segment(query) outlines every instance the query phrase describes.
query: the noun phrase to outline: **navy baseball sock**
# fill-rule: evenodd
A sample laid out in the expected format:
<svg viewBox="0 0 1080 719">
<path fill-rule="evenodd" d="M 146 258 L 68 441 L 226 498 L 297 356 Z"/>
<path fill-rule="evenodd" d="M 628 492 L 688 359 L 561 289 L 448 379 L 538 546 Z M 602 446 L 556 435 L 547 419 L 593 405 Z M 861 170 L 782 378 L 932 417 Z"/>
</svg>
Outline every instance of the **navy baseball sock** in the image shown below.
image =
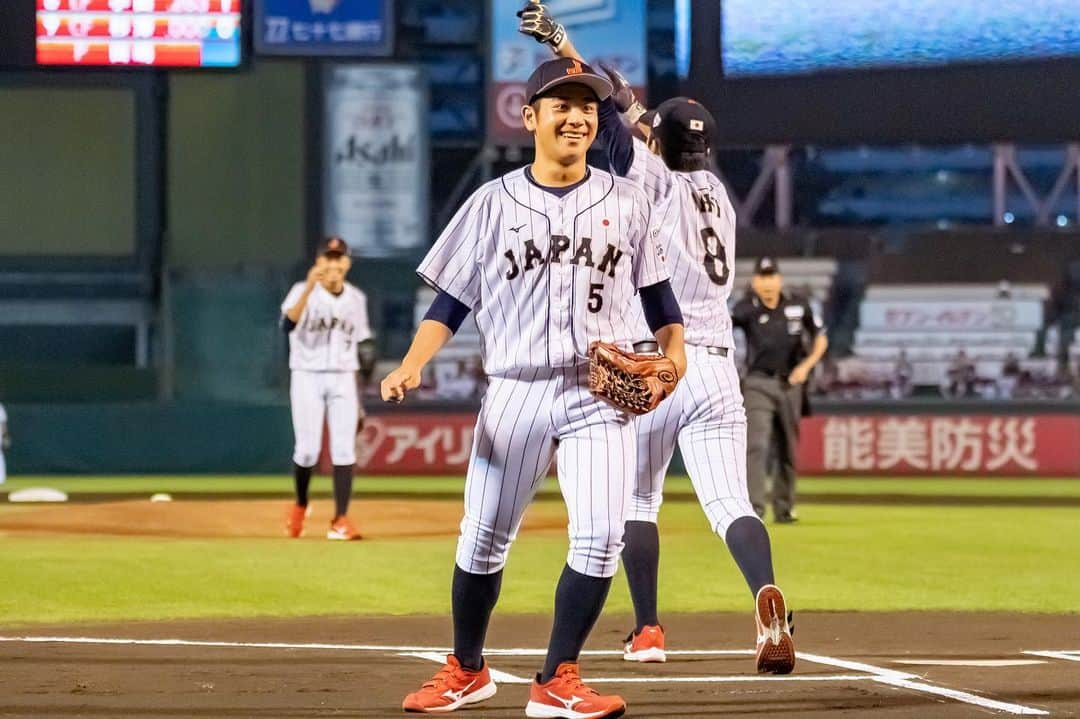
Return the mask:
<svg viewBox="0 0 1080 719">
<path fill-rule="evenodd" d="M 611 578 L 591 577 L 577 572 L 569 566 L 565 566 L 556 589 L 554 621 L 545 664 L 539 680 L 542 685 L 553 677 L 559 665 L 565 662 L 576 662 L 587 638 L 600 614 L 611 585 Z"/>
<path fill-rule="evenodd" d="M 296 497 L 296 504 L 302 507 L 308 507 L 308 495 L 312 474 L 313 468 L 307 467 L 303 467 L 294 463 L 293 468 L 294 482 Z"/>
<path fill-rule="evenodd" d="M 762 586 L 775 583 L 774 577 L 769 536 L 762 522 L 757 517 L 745 516 L 737 519 L 731 524 L 725 536 L 725 541 L 732 556 L 736 562 L 755 597 Z"/>
<path fill-rule="evenodd" d="M 335 465 L 333 468 L 333 486 L 335 505 L 335 518 L 346 515 L 348 511 L 352 490 L 354 465 Z"/>
<path fill-rule="evenodd" d="M 466 572 L 455 564 L 452 586 L 452 598 L 454 633 L 454 655 L 465 669 L 480 670 L 483 664 L 483 649 L 490 616 L 500 593 L 503 570 L 490 574 L 474 574 Z"/>
<path fill-rule="evenodd" d="M 621 556 L 628 583 L 636 618 L 635 633 L 639 633 L 645 626 L 659 625 L 657 606 L 659 550 L 659 537 L 657 525 L 653 522 L 637 521 L 627 521 L 625 525 L 624 540 L 624 548 Z"/>
</svg>

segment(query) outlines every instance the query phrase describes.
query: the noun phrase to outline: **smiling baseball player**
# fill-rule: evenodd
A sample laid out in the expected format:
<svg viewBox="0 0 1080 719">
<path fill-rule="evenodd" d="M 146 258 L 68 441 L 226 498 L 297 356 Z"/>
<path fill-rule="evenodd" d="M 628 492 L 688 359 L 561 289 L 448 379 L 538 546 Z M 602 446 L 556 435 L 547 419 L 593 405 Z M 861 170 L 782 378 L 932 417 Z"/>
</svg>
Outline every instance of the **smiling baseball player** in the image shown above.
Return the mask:
<svg viewBox="0 0 1080 719">
<path fill-rule="evenodd" d="M 597 342 L 610 342 L 628 350 L 639 331 L 629 308 L 640 304 L 670 368 L 670 390 L 684 367 L 682 321 L 661 255 L 650 239 L 650 209 L 644 193 L 630 182 L 586 165 L 586 153 L 597 132 L 599 101 L 610 95 L 611 83 L 582 62 L 560 59 L 541 64 L 529 78 L 521 120 L 536 142 L 536 161 L 480 187 L 457 213 L 417 270 L 439 293 L 401 365 L 382 381 L 382 398 L 397 402 L 420 383 L 421 371 L 472 310 L 481 333 L 484 364 L 490 382 L 479 413 L 465 491 L 465 516 L 461 524 L 452 589 L 454 649 L 445 666 L 402 704 L 407 712 L 445 712 L 489 698 L 496 690 L 482 653 L 488 622 L 499 594 L 503 568 L 525 511 L 554 457 L 569 517 L 569 553 L 556 589 L 554 623 L 543 669 L 532 684 L 526 716 L 577 719 L 621 716 L 626 704 L 619 696 L 602 696 L 583 683 L 578 668 L 579 653 L 602 608 L 617 565 L 634 472 L 634 415 L 596 396 L 603 375 L 617 387 L 639 388 L 648 382 L 621 371 L 606 373 L 597 361 Z"/>
<path fill-rule="evenodd" d="M 668 259 L 672 286 L 685 318 L 688 368 L 686 377 L 661 409 L 638 419 L 637 480 L 626 527 L 622 557 L 636 614 L 636 627 L 625 642 L 624 660 L 643 662 L 665 662 L 665 637 L 657 615 L 659 544 L 657 521 L 666 474 L 677 440 L 694 489 L 715 533 L 724 540 L 755 598 L 756 666 L 759 672 L 788 673 L 794 668 L 795 656 L 785 598 L 775 584 L 769 536 L 748 498 L 746 419 L 734 355 L 732 323 L 726 304 L 732 288 L 735 251 L 735 213 L 722 182 L 708 169 L 716 122 L 703 106 L 689 98 L 675 98 L 660 104 L 652 115 L 647 144 L 632 137 L 620 119 L 620 110 L 631 124 L 637 124 L 645 111 L 620 73 L 602 65 L 613 83 L 613 97 L 600 105 L 599 143 L 605 147 L 615 174 L 627 177 L 644 190 L 653 206 L 657 242 Z M 538 2 L 530 2 L 519 13 L 519 31 L 551 47 L 560 57 L 582 61 L 563 27 Z"/>
<path fill-rule="evenodd" d="M 290 395 L 295 444 L 293 457 L 296 500 L 287 509 L 286 530 L 290 537 L 301 537 L 305 518 L 309 514 L 308 491 L 313 471 L 321 450 L 324 419 L 328 427 L 333 473 L 335 513 L 327 533 L 328 540 L 360 540 L 360 534 L 347 515 L 351 495 L 355 461 L 355 441 L 360 415 L 357 379 L 361 356 L 372 338 L 365 294 L 344 279 L 351 266 L 347 243 L 340 237 L 330 237 L 321 243 L 315 264 L 309 270 L 306 281 L 294 285 L 281 306 L 283 326 L 289 335 Z"/>
</svg>

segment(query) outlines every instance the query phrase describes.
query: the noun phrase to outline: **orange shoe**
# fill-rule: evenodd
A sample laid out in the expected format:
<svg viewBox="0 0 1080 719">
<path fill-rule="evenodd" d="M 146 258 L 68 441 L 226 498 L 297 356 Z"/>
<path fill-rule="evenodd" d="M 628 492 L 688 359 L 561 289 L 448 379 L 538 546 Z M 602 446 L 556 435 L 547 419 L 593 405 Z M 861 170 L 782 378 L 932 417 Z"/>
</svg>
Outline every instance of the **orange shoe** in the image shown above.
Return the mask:
<svg viewBox="0 0 1080 719">
<path fill-rule="evenodd" d="M 765 585 L 758 592 L 755 603 L 756 609 L 757 650 L 756 659 L 757 671 L 761 673 L 786 674 L 793 672 L 796 657 L 785 599 L 780 589 L 774 585 Z"/>
<path fill-rule="evenodd" d="M 463 706 L 478 703 L 496 695 L 497 688 L 490 675 L 486 661 L 481 671 L 473 671 L 463 668 L 453 654 L 447 656 L 447 663 L 428 681 L 423 684 L 419 691 L 407 695 L 402 704 L 403 710 L 407 712 L 430 713 L 443 713 L 453 711 Z"/>
<path fill-rule="evenodd" d="M 624 648 L 623 660 L 628 661 L 646 663 L 661 663 L 666 662 L 665 639 L 663 628 L 657 624 L 643 627 L 641 632 L 628 636 Z"/>
<path fill-rule="evenodd" d="M 626 703 L 621 697 L 613 695 L 603 696 L 583 683 L 579 673 L 579 665 L 574 662 L 563 662 L 557 669 L 555 676 L 547 684 L 539 685 L 539 677 L 532 683 L 529 703 L 526 708 L 526 716 L 535 719 L 597 719 L 622 716 L 626 709 Z"/>
<path fill-rule="evenodd" d="M 285 524 L 285 528 L 287 536 L 294 538 L 302 537 L 305 518 L 310 515 L 311 509 L 309 504 L 306 508 L 294 503 L 288 506 L 286 514 Z"/>
<path fill-rule="evenodd" d="M 361 539 L 361 534 L 352 523 L 347 516 L 343 515 L 332 520 L 330 527 L 327 533 L 327 539 L 348 541 Z"/>
</svg>

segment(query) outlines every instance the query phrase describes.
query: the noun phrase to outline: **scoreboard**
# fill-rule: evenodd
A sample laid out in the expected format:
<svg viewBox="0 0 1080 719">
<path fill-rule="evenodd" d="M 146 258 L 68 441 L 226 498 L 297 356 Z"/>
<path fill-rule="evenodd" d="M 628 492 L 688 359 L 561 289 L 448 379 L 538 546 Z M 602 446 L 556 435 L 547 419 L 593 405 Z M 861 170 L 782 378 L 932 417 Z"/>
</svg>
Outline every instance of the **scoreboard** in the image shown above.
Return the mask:
<svg viewBox="0 0 1080 719">
<path fill-rule="evenodd" d="M 62 66 L 172 67 L 236 67 L 242 62 L 242 0 L 36 0 L 36 58 L 39 65 Z"/>
</svg>

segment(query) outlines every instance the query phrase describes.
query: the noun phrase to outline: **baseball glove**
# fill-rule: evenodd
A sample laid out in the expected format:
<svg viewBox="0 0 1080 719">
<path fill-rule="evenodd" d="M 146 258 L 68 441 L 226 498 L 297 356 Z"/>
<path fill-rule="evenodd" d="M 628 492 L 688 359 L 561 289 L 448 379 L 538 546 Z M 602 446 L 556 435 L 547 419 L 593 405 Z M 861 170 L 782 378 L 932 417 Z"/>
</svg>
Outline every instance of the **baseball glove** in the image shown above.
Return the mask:
<svg viewBox="0 0 1080 719">
<path fill-rule="evenodd" d="M 671 360 L 660 355 L 637 354 L 624 351 L 614 344 L 594 341 L 589 348 L 589 388 L 592 393 L 629 412 L 640 415 L 651 411 L 673 392 L 678 381 L 676 367 Z"/>
</svg>

